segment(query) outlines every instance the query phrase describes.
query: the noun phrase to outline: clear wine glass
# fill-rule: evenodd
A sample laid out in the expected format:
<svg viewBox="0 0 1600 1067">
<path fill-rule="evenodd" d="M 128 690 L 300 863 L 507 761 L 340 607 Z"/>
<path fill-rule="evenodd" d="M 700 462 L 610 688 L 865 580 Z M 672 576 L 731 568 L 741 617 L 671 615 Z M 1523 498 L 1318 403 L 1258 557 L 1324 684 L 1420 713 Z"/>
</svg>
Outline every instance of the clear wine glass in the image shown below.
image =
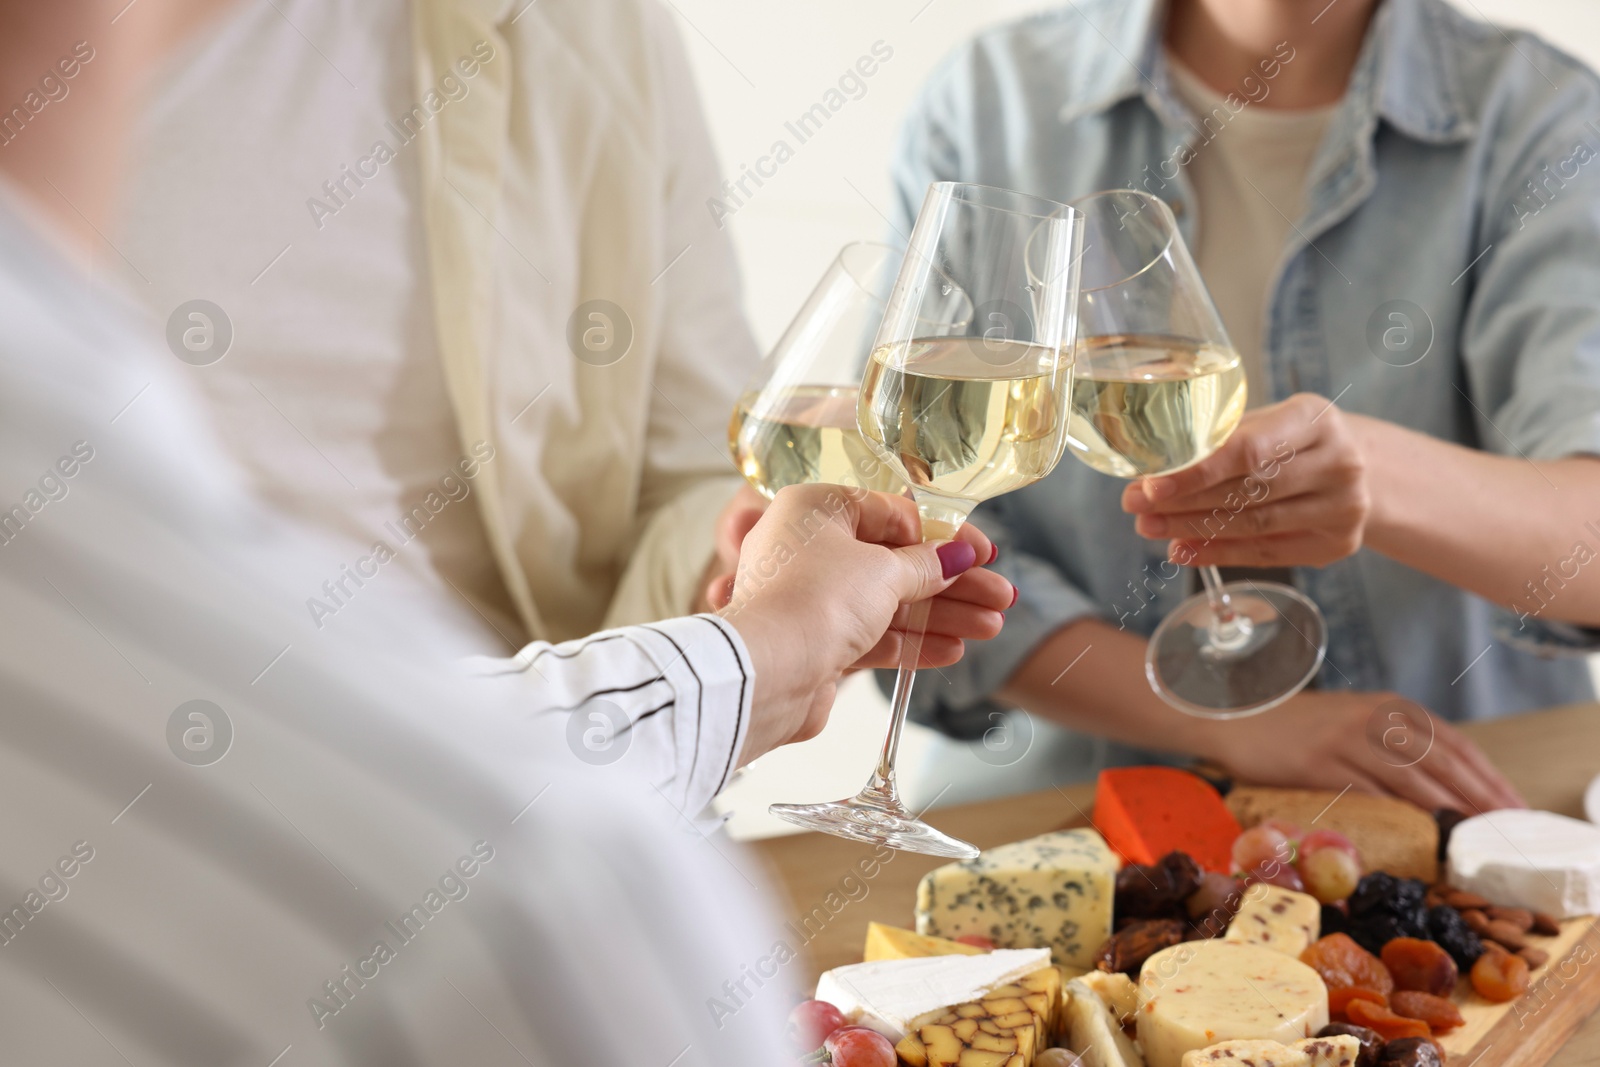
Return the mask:
<svg viewBox="0 0 1600 1067">
<path fill-rule="evenodd" d="M 1081 219 L 1068 205 L 998 188 L 937 182 L 928 190 L 889 299 L 860 391 L 858 422 L 866 443 L 907 482 L 919 508 L 924 540 L 951 539 L 978 502 L 1036 482 L 1054 468 L 1066 446 Z M 872 778 L 855 797 L 840 802 L 771 805 L 772 814 L 806 828 L 908 851 L 971 859 L 979 850 L 932 827 L 905 808 L 896 791 L 895 762 L 928 616 L 927 601 L 912 606 L 885 740 Z M 952 315 L 951 309 L 971 307 L 970 314 Z"/>
<path fill-rule="evenodd" d="M 729 423 L 729 447 L 736 466 L 756 490 L 770 500 L 780 488 L 794 484 L 824 482 L 898 494 L 905 492 L 905 482 L 892 466 L 882 461 L 862 439 L 856 417 L 859 388 L 903 253 L 882 243 L 856 242 L 842 248 L 739 398 Z"/>
<path fill-rule="evenodd" d="M 1085 225 L 1069 448 L 1078 459 L 1102 473 L 1129 479 L 1168 474 L 1200 461 L 1222 445 L 1238 425 L 1247 405 L 1244 369 L 1164 200 L 1135 190 L 1115 190 L 1075 201 Z M 1204 591 L 1188 598 L 1159 624 L 1147 645 L 1146 672 L 1154 691 L 1179 710 L 1202 717 L 1233 718 L 1267 711 L 1301 690 L 1318 671 L 1326 651 L 1326 625 L 1317 606 L 1293 587 L 1265 580 L 1224 583 L 1216 566 L 1199 567 Z"/>
</svg>

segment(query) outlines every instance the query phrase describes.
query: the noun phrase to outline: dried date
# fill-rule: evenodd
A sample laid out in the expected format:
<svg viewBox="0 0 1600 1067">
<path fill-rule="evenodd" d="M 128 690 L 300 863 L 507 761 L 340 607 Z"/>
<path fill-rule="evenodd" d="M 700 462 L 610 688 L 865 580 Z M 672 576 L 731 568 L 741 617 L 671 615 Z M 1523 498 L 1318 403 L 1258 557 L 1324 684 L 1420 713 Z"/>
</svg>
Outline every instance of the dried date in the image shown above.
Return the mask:
<svg viewBox="0 0 1600 1067">
<path fill-rule="evenodd" d="M 1103 971 L 1124 973 L 1136 978 L 1144 962 L 1152 955 L 1160 950 L 1184 942 L 1188 934 L 1188 924 L 1179 920 L 1155 919 L 1133 921 L 1122 927 L 1101 947 L 1096 958 L 1096 966 Z"/>
</svg>

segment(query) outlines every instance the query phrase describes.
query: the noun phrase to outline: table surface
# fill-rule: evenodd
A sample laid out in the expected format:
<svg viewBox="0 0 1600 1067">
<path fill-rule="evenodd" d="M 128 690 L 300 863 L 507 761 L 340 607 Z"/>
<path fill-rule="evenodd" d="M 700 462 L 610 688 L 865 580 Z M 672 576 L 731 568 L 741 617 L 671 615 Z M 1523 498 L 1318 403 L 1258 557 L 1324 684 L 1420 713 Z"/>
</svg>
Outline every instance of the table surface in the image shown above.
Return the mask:
<svg viewBox="0 0 1600 1067">
<path fill-rule="evenodd" d="M 876 868 L 857 865 L 875 854 L 873 847 L 812 832 L 752 842 L 751 850 L 767 864 L 769 879 L 786 898 L 780 917 L 788 921 L 805 970 L 798 981 L 807 988 L 822 970 L 859 960 L 867 921 L 874 920 L 898 926 L 911 926 L 916 885 L 924 873 L 945 861 L 908 853 L 894 853 L 891 861 Z M 1588 782 L 1600 771 L 1600 706 L 1591 703 L 1463 726 L 1522 792 L 1532 807 L 1583 818 L 1582 797 Z M 1075 816 L 1085 820 L 1092 803 L 1093 786 L 1079 785 L 934 810 L 931 821 L 941 829 L 986 848 L 1056 830 Z M 1590 1017 L 1550 1063 L 1551 1067 L 1600 1067 L 1600 1012 Z"/>
</svg>

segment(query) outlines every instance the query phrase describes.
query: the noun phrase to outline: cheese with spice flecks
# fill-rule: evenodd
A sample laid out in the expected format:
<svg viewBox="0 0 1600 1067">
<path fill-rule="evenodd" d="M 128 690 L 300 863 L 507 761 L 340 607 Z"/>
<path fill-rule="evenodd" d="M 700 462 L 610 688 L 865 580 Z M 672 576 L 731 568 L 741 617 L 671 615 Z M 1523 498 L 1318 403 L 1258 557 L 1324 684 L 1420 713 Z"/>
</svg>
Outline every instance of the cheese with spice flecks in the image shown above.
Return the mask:
<svg viewBox="0 0 1600 1067">
<path fill-rule="evenodd" d="M 1138 979 L 1139 999 L 1136 1030 L 1148 1067 L 1183 1067 L 1185 1053 L 1233 1040 L 1271 1040 L 1287 1045 L 1315 1035 L 1329 1020 L 1328 991 L 1318 972 L 1300 961 L 1263 947 L 1218 939 L 1188 942 L 1156 952 L 1142 965 Z"/>
<path fill-rule="evenodd" d="M 1316 898 L 1307 894 L 1264 883 L 1258 883 L 1244 890 L 1239 908 L 1224 936 L 1227 941 L 1259 945 L 1297 958 L 1320 936 L 1321 904 Z"/>
<path fill-rule="evenodd" d="M 1115 879 L 1122 862 L 1096 830 L 1078 829 L 1050 833 L 983 852 L 975 859 L 946 865 L 929 872 L 917 887 L 916 929 L 919 934 L 955 939 L 968 934 L 985 937 L 1001 948 L 1051 947 L 1056 963 L 1092 969 L 1096 953 L 1111 935 Z"/>
</svg>

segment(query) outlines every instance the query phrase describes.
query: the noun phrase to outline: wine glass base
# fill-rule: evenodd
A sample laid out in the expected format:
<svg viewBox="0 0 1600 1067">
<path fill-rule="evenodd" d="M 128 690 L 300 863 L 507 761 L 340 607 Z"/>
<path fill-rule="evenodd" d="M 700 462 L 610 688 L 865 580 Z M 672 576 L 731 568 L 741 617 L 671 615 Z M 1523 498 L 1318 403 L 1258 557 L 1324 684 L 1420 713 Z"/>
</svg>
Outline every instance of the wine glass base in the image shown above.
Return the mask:
<svg viewBox="0 0 1600 1067">
<path fill-rule="evenodd" d="M 1227 719 L 1266 712 L 1302 690 L 1314 677 L 1323 661 L 1327 645 L 1326 625 L 1316 605 L 1296 589 L 1277 583 L 1244 581 L 1224 585 L 1233 609 L 1248 620 L 1248 635 L 1231 642 L 1219 639 L 1212 629 L 1213 612 L 1205 594 L 1191 596 L 1161 622 L 1147 644 L 1146 675 L 1157 694 L 1181 711 L 1201 717 Z"/>
<path fill-rule="evenodd" d="M 980 854 L 975 846 L 945 834 L 917 818 L 891 797 L 884 798 L 865 791 L 845 801 L 804 804 L 772 804 L 768 810 L 772 815 L 804 828 L 870 844 L 881 844 L 898 850 L 957 859 L 973 859 Z"/>
</svg>

